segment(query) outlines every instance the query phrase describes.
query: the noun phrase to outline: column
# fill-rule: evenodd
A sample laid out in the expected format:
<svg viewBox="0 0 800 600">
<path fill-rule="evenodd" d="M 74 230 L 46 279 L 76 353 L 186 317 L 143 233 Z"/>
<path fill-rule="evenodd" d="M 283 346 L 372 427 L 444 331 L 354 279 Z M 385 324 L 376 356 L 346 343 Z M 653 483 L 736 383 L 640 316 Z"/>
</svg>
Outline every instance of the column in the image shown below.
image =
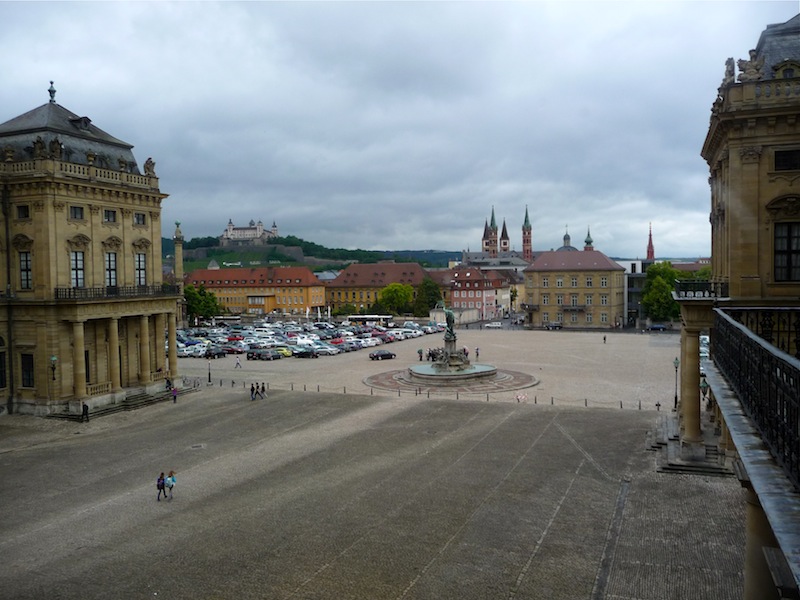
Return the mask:
<svg viewBox="0 0 800 600">
<path fill-rule="evenodd" d="M 80 399 L 85 398 L 87 393 L 86 384 L 85 355 L 85 348 L 84 325 L 84 321 L 75 321 L 73 324 L 73 381 L 74 399 Z"/>
<path fill-rule="evenodd" d="M 703 439 L 700 425 L 701 413 L 701 406 L 700 393 L 699 338 L 700 330 L 684 326 L 682 333 L 683 337 L 681 348 L 682 359 L 680 388 L 681 406 L 684 432 L 682 442 L 693 443 L 700 443 Z"/>
<path fill-rule="evenodd" d="M 746 484 L 746 533 L 743 600 L 764 600 L 780 598 L 775 586 L 763 552 L 763 547 L 779 547 L 757 495 L 750 486 Z"/>
<path fill-rule="evenodd" d="M 109 319 L 108 328 L 108 352 L 109 372 L 111 383 L 111 388 L 112 392 L 117 392 L 121 391 L 120 363 L 118 318 L 113 317 Z"/>
<path fill-rule="evenodd" d="M 165 357 L 164 341 L 165 325 L 165 313 L 158 313 L 153 317 L 154 321 L 154 326 L 156 331 L 154 352 L 156 369 L 167 369 Z"/>
<path fill-rule="evenodd" d="M 175 379 L 178 373 L 176 326 L 176 322 L 177 318 L 175 313 L 168 313 L 168 352 L 169 370 L 170 376 L 173 381 L 173 385 L 177 385 Z"/>
<path fill-rule="evenodd" d="M 150 382 L 151 363 L 150 356 L 150 346 L 149 339 L 150 335 L 149 328 L 149 317 L 145 315 L 140 316 L 139 337 L 139 382 L 145 384 Z"/>
</svg>

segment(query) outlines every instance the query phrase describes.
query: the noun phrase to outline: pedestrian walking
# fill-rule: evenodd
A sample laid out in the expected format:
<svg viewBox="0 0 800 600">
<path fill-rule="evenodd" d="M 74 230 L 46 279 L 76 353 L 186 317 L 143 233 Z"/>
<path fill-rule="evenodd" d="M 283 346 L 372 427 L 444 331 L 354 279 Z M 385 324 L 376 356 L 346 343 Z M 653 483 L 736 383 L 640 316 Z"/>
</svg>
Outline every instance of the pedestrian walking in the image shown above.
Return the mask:
<svg viewBox="0 0 800 600">
<path fill-rule="evenodd" d="M 173 500 L 173 489 L 176 484 L 175 472 L 171 470 L 166 478 L 165 477 L 164 483 L 166 488 L 169 492 L 169 500 Z M 165 496 L 166 498 L 166 491 Z"/>
<path fill-rule="evenodd" d="M 163 494 L 165 499 L 167 499 L 167 493 L 165 487 L 165 475 L 162 471 L 157 479 L 157 491 L 158 489 L 157 501 L 160 501 L 161 496 L 163 492 Z"/>
<path fill-rule="evenodd" d="M 82 410 L 81 421 L 79 422 L 83 422 L 85 420 L 88 424 L 89 420 L 89 409 L 88 405 L 84 402 L 82 402 Z"/>
<path fill-rule="evenodd" d="M 242 367 L 239 355 L 238 357 L 237 355 L 236 360 L 235 368 L 242 368 Z"/>
<path fill-rule="evenodd" d="M 477 361 L 479 358 L 479 349 L 480 348 L 476 347 L 475 352 L 475 357 Z"/>
<path fill-rule="evenodd" d="M 256 396 L 256 389 L 254 384 L 251 384 L 250 394 L 251 398 L 251 401 L 254 401 Z"/>
<path fill-rule="evenodd" d="M 419 361 L 421 362 L 423 359 L 423 349 L 421 348 L 419 348 L 417 352 L 418 353 Z"/>
<path fill-rule="evenodd" d="M 266 397 L 265 388 L 265 386 L 264 382 L 262 382 L 260 390 L 260 394 L 262 398 L 262 399 Z"/>
<path fill-rule="evenodd" d="M 171 394 L 172 392 L 173 403 L 176 403 L 177 401 L 178 391 L 176 386 L 173 386 L 172 389 Z"/>
<path fill-rule="evenodd" d="M 606 344 L 606 335 L 604 335 L 603 338 L 603 343 Z"/>
</svg>

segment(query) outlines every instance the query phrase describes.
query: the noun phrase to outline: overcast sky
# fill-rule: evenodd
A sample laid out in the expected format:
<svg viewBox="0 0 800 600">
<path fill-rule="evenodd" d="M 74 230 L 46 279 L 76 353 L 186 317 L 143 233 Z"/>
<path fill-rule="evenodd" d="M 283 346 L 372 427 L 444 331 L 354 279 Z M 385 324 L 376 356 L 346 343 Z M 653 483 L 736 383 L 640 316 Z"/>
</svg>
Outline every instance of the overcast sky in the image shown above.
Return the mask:
<svg viewBox="0 0 800 600">
<path fill-rule="evenodd" d="M 170 194 L 163 204 L 163 235 L 170 237 L 178 220 L 186 238 L 220 235 L 230 218 L 236 226 L 259 220 L 281 232 L 334 248 L 479 250 L 484 224 L 494 206 L 499 227 L 505 219 L 513 249 L 521 250 L 521 225 L 528 206 L 535 250 L 559 247 L 567 227 L 574 246 L 581 247 L 589 227 L 596 248 L 613 257 L 644 257 L 651 222 L 657 257 L 694 257 L 710 255 L 708 167 L 699 155 L 726 58 L 746 58 L 767 24 L 786 22 L 798 13 L 799 2 L 756 2 L 332 2 L 156 3 L 0 2 L 0 56 L 4 56 L 0 90 L 0 123 L 48 102 L 49 80 L 55 80 L 56 102 L 131 145 L 140 167 L 153 156 L 162 192 Z"/>
</svg>

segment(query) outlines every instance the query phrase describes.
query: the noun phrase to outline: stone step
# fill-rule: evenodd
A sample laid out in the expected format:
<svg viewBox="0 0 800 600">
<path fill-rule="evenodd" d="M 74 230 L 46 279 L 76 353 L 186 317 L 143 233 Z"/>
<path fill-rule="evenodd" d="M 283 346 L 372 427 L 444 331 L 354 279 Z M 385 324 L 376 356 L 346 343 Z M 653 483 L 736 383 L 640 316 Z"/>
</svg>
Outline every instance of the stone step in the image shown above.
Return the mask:
<svg viewBox="0 0 800 600">
<path fill-rule="evenodd" d="M 172 400 L 172 396 L 171 392 L 167 391 L 151 395 L 140 391 L 129 395 L 122 401 L 117 403 L 103 406 L 91 411 L 90 418 L 95 418 L 126 411 L 134 410 L 158 403 Z M 71 414 L 65 411 L 61 413 L 53 413 L 46 416 L 50 418 L 78 421 L 82 418 L 80 414 Z M 177 391 L 179 397 L 192 392 L 197 391 L 197 388 L 185 388 Z"/>
</svg>

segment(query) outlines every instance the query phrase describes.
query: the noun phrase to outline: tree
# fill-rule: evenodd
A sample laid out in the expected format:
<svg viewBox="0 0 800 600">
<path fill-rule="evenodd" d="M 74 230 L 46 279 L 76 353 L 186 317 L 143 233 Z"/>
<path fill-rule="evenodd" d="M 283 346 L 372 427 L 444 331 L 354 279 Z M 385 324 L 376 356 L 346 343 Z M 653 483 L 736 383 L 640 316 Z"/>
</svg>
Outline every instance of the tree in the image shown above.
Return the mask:
<svg viewBox="0 0 800 600">
<path fill-rule="evenodd" d="M 695 272 L 694 276 L 695 280 L 710 281 L 712 274 L 712 270 L 710 265 L 705 265 Z"/>
<path fill-rule="evenodd" d="M 382 289 L 379 293 L 379 302 L 392 314 L 398 314 L 409 311 L 414 295 L 414 290 L 412 286 L 408 284 L 392 283 Z"/>
<path fill-rule="evenodd" d="M 648 268 L 642 298 L 642 306 L 647 316 L 656 321 L 677 319 L 680 315 L 680 305 L 671 297 L 675 286 L 675 280 L 680 277 L 681 272 L 673 268 L 670 262 L 654 263 Z"/>
<path fill-rule="evenodd" d="M 432 278 L 426 276 L 417 289 L 417 295 L 414 304 L 413 311 L 415 316 L 428 316 L 430 312 L 442 298 L 440 288 Z"/>
<path fill-rule="evenodd" d="M 206 290 L 202 284 L 196 289 L 194 285 L 190 284 L 184 288 L 184 297 L 186 302 L 187 314 L 190 323 L 199 318 L 206 319 L 221 314 L 222 308 L 214 294 Z"/>
<path fill-rule="evenodd" d="M 333 310 L 332 313 L 333 316 L 344 316 L 354 314 L 357 312 L 356 306 L 352 304 L 344 304 Z"/>
</svg>

